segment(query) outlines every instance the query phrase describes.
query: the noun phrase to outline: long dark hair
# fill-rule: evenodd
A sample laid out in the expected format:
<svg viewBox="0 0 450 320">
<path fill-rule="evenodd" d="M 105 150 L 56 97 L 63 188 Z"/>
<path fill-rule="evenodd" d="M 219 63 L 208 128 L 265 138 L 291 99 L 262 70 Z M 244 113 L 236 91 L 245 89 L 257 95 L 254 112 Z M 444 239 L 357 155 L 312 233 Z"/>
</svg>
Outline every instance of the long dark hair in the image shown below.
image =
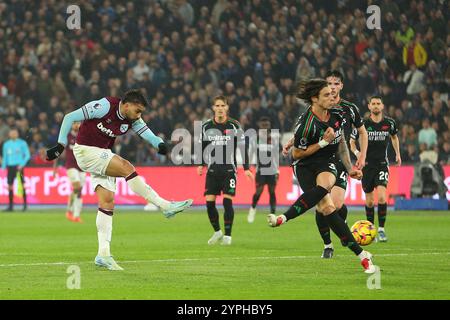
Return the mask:
<svg viewBox="0 0 450 320">
<path fill-rule="evenodd" d="M 312 104 L 312 97 L 318 97 L 322 89 L 328 86 L 328 84 L 326 80 L 319 78 L 314 78 L 316 79 L 305 80 L 300 82 L 298 86 L 298 91 L 296 97 L 300 99 L 302 99 Z"/>
</svg>

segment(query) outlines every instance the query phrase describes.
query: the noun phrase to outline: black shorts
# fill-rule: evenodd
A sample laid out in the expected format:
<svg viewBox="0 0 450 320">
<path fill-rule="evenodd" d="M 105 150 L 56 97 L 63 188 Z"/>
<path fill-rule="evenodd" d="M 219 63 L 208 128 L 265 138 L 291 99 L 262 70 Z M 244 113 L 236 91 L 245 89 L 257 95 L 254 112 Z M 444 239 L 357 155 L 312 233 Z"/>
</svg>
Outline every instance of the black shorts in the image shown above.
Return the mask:
<svg viewBox="0 0 450 320">
<path fill-rule="evenodd" d="M 348 174 L 344 166 L 341 161 L 337 161 L 336 164 L 337 173 L 336 177 L 336 181 L 335 186 L 339 187 L 345 190 L 347 189 Z"/>
<path fill-rule="evenodd" d="M 257 172 L 255 177 L 256 187 L 261 186 L 267 185 L 272 186 L 276 186 L 278 179 L 278 174 L 272 175 L 261 175 L 261 173 L 259 172 Z"/>
<path fill-rule="evenodd" d="M 12 185 L 13 184 L 18 172 L 17 166 L 8 166 L 7 169 L 7 183 L 8 185 Z M 20 172 L 22 180 L 23 183 L 23 168 Z"/>
<path fill-rule="evenodd" d="M 232 169 L 222 170 L 212 169 L 208 169 L 206 177 L 206 182 L 204 195 L 220 195 L 221 193 L 230 195 L 234 197 L 236 190 L 236 172 Z"/>
<path fill-rule="evenodd" d="M 368 165 L 363 168 L 362 186 L 364 193 L 370 193 L 378 186 L 383 186 L 387 187 L 389 176 L 389 170 L 387 164 L 382 164 L 377 166 L 372 166 Z"/>
<path fill-rule="evenodd" d="M 316 180 L 318 175 L 323 172 L 328 172 L 332 173 L 336 178 L 337 174 L 337 170 L 335 160 L 330 160 L 329 162 L 317 163 L 306 165 L 294 165 L 294 173 L 301 188 L 305 192 L 317 186 Z"/>
</svg>

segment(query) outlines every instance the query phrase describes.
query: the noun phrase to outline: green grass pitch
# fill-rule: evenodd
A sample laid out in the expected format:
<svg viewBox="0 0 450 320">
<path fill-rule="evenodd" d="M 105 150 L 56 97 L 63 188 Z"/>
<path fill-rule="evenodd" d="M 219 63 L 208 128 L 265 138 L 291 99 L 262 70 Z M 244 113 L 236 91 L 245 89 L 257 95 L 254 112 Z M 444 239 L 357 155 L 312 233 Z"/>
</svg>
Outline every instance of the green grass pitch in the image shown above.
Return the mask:
<svg viewBox="0 0 450 320">
<path fill-rule="evenodd" d="M 207 240 L 213 233 L 205 211 L 193 210 L 182 213 L 169 221 L 159 213 L 116 210 L 113 225 L 112 252 L 116 260 L 126 270 L 113 272 L 96 268 L 93 263 L 97 250 L 97 241 L 94 210 L 88 210 L 82 214 L 84 224 L 76 224 L 66 221 L 63 210 L 49 210 L 30 213 L 0 213 L 0 299 L 153 299 L 172 300 L 211 299 L 215 300 L 254 299 L 450 299 L 450 212 L 388 212 L 386 229 L 390 242 L 372 244 L 365 248 L 373 253 L 375 263 L 381 267 L 381 290 L 369 290 L 366 284 L 369 277 L 363 271 L 358 259 L 334 237 L 335 257 L 330 260 L 321 260 L 322 243 L 316 228 L 313 214 L 309 213 L 275 230 L 266 225 L 266 210 L 259 209 L 255 223 L 249 225 L 246 220 L 246 210 L 236 210 L 232 245 L 228 247 L 219 245 L 207 246 Z M 66 272 L 71 265 L 79 266 L 80 273 L 80 289 L 67 289 L 67 281 L 71 274 Z M 361 212 L 349 212 L 349 224 L 364 217 Z"/>
</svg>

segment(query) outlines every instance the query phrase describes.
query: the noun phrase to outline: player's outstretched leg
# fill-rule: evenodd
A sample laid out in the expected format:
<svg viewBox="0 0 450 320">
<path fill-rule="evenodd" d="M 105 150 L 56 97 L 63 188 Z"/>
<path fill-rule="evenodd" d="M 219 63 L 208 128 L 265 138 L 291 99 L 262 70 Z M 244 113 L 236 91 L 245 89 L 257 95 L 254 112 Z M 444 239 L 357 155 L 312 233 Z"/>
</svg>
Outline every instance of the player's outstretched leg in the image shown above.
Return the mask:
<svg viewBox="0 0 450 320">
<path fill-rule="evenodd" d="M 330 214 L 325 216 L 326 219 L 330 227 L 336 235 L 340 238 L 342 245 L 348 247 L 352 251 L 359 257 L 361 261 L 361 265 L 363 266 L 365 273 L 373 273 L 376 271 L 376 267 L 373 263 L 372 259 L 372 255 L 368 252 L 363 250 L 358 244 L 355 240 L 348 226 L 345 222 L 339 215 L 337 209 Z"/>
<path fill-rule="evenodd" d="M 301 215 L 314 206 L 324 197 L 328 194 L 328 190 L 321 186 L 317 186 L 302 194 L 296 201 L 284 214 L 277 216 L 273 214 L 268 214 L 268 220 L 269 226 L 273 227 L 277 227 L 285 223 L 290 220 L 295 218 Z"/>
<path fill-rule="evenodd" d="M 95 265 L 101 267 L 105 268 L 109 270 L 116 271 L 123 270 L 115 261 L 111 255 L 110 250 L 110 246 L 112 234 L 112 224 L 113 210 L 109 210 L 98 208 L 98 210 L 96 222 L 98 234 L 98 241 L 99 245 L 97 257 L 96 255 L 95 260 Z"/>
<path fill-rule="evenodd" d="M 162 198 L 148 185 L 144 181 L 138 174 L 135 170 L 134 172 L 129 175 L 125 178 L 132 191 L 141 196 L 149 202 L 153 203 L 161 208 L 166 218 L 170 218 L 174 216 L 178 213 L 184 210 L 192 205 L 193 199 L 188 199 L 183 201 L 171 202 L 166 200 Z"/>
<path fill-rule="evenodd" d="M 348 209 L 344 203 L 340 209 L 338 209 L 338 212 L 340 216 L 344 221 L 344 222 L 348 223 L 347 222 Z"/>
</svg>

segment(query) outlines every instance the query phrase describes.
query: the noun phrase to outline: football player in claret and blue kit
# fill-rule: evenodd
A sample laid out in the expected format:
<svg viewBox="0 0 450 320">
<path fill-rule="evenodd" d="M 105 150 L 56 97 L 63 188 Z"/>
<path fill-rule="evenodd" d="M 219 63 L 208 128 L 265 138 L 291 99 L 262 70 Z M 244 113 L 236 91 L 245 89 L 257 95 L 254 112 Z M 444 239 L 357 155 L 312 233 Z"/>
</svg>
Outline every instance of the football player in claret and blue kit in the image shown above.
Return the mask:
<svg viewBox="0 0 450 320">
<path fill-rule="evenodd" d="M 123 177 L 133 192 L 160 207 L 167 218 L 172 217 L 187 208 L 193 203 L 191 199 L 178 202 L 170 202 L 160 197 L 138 174 L 135 168 L 130 162 L 111 151 L 116 137 L 127 133 L 130 129 L 157 149 L 160 154 L 167 154 L 167 147 L 163 140 L 153 134 L 141 117 L 148 104 L 142 93 L 138 90 L 129 90 L 122 98 L 112 97 L 105 97 L 99 100 L 89 102 L 80 108 L 66 115 L 61 126 L 57 145 L 47 150 L 47 160 L 53 160 L 59 157 L 67 145 L 67 137 L 74 121 L 82 121 L 73 151 L 77 164 L 82 170 L 91 174 L 91 180 L 98 198 L 98 210 L 96 223 L 97 227 L 99 247 L 95 262 L 97 266 L 106 268 L 110 270 L 123 270 L 112 257 L 110 251 L 110 245 L 112 233 L 112 220 L 114 208 L 114 196 L 116 189 L 116 177 Z"/>
</svg>

